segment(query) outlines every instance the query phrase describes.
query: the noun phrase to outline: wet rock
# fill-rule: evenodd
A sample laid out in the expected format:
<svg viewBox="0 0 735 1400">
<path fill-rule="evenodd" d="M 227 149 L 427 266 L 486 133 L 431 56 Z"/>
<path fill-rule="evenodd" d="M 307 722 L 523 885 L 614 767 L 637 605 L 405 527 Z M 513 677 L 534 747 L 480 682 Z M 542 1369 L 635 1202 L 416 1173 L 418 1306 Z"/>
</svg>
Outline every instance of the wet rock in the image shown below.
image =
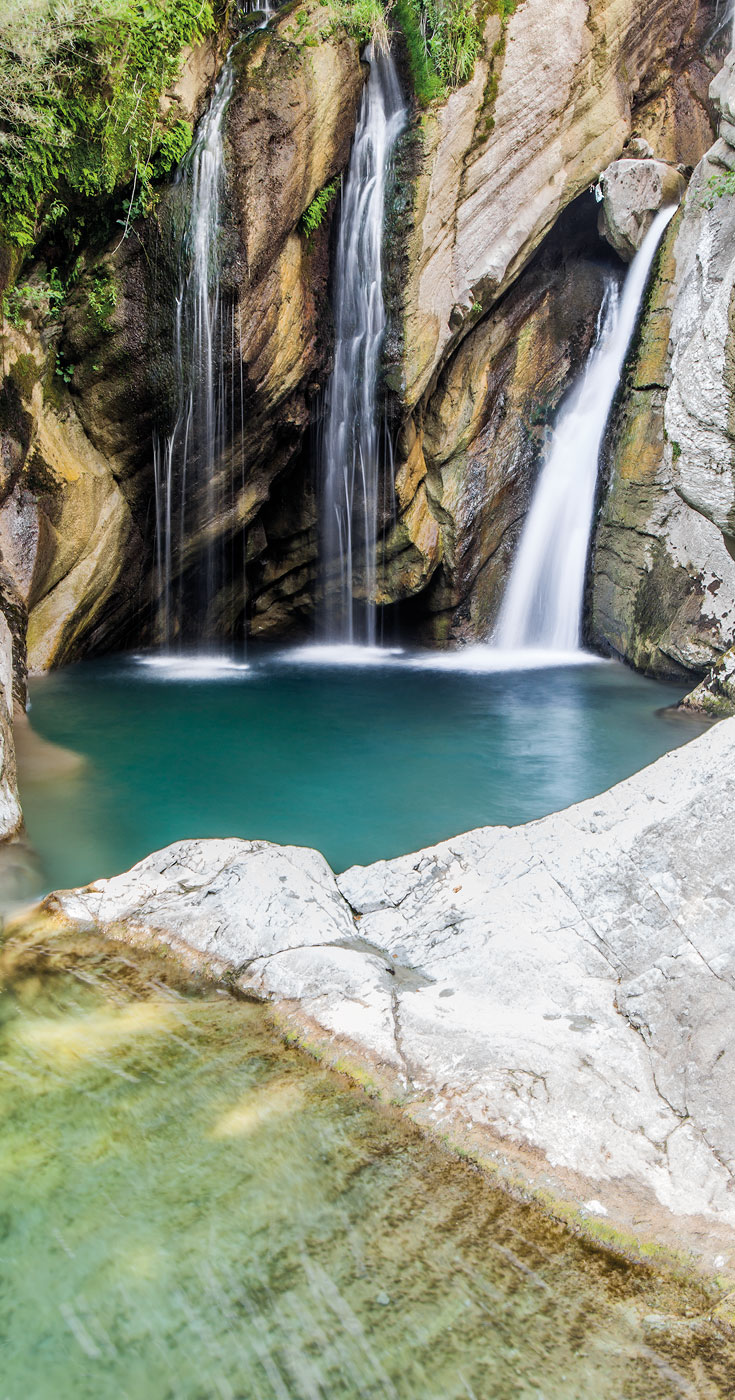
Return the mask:
<svg viewBox="0 0 735 1400">
<path fill-rule="evenodd" d="M 682 708 L 703 713 L 718 718 L 735 714 L 735 647 L 722 656 L 705 678 L 682 702 Z"/>
<path fill-rule="evenodd" d="M 593 342 L 607 271 L 596 249 L 591 198 L 588 211 L 571 210 L 495 311 L 478 322 L 455 351 L 424 404 L 420 432 L 411 420 L 398 442 L 397 494 L 399 510 L 395 528 L 387 537 L 380 561 L 381 601 L 392 602 L 423 591 L 420 640 L 439 644 L 485 639 L 491 631 L 555 411 L 582 366 Z M 593 251 L 584 233 L 589 222 Z"/>
<path fill-rule="evenodd" d="M 735 1230 L 735 939 L 735 868 L 731 814 L 731 774 L 735 757 L 735 720 L 726 721 L 605 794 L 523 827 L 479 829 L 413 855 L 347 871 L 337 880 L 317 853 L 236 840 L 178 843 L 117 878 L 53 897 L 46 905 L 67 920 L 181 942 L 237 967 L 243 985 L 276 999 L 285 1012 L 341 1038 L 354 1055 L 395 1075 L 426 1121 L 473 1125 L 534 1175 L 543 1161 L 544 1181 L 575 1184 L 579 1203 L 601 1201 L 612 1217 L 665 1233 L 705 1253 Z"/>
<path fill-rule="evenodd" d="M 732 306 L 735 296 L 735 262 L 732 249 L 735 230 L 735 201 L 717 184 L 726 172 L 718 153 L 728 141 L 729 122 L 722 120 L 720 139 L 695 170 L 680 216 L 670 226 L 649 297 L 627 385 L 613 425 L 609 489 L 602 506 L 593 573 L 591 636 L 653 674 L 704 674 L 732 644 L 735 633 L 735 453 Z M 711 88 L 724 113 L 730 110 L 733 67 L 730 60 Z"/>
<path fill-rule="evenodd" d="M 642 670 L 661 677 L 681 678 L 704 673 L 730 644 L 735 621 L 735 569 L 719 530 L 684 501 L 677 489 L 675 456 L 667 441 L 664 417 L 671 371 L 671 325 L 678 284 L 677 257 L 679 221 L 674 221 L 664 239 L 639 334 L 629 361 L 624 390 L 612 420 L 608 444 L 608 478 L 602 497 L 596 534 L 590 593 L 589 635 L 594 645 L 614 651 Z"/>
</svg>

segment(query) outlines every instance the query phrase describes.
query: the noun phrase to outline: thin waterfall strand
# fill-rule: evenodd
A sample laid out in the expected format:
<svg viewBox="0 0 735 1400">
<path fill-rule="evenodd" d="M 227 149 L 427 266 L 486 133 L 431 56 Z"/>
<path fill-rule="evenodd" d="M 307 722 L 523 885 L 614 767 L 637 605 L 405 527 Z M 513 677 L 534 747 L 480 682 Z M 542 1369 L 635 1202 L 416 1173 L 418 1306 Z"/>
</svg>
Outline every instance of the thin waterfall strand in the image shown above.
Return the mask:
<svg viewBox="0 0 735 1400">
<path fill-rule="evenodd" d="M 322 550 L 324 601 L 323 631 L 328 642 L 376 644 L 376 615 L 378 502 L 381 461 L 381 429 L 377 401 L 378 368 L 386 321 L 383 294 L 382 247 L 385 192 L 392 151 L 407 116 L 391 54 L 367 50 L 371 70 L 363 95 L 342 201 L 335 273 L 335 363 L 327 390 L 321 461 Z M 391 482 L 386 493 L 395 493 Z"/>
<path fill-rule="evenodd" d="M 223 123 L 234 85 L 233 65 L 228 57 L 217 82 L 212 100 L 179 173 L 180 196 L 185 218 L 179 253 L 179 284 L 175 307 L 174 358 L 177 377 L 174 423 L 168 434 L 154 439 L 154 459 L 159 636 L 166 650 L 183 634 L 206 630 L 208 615 L 220 582 L 220 563 L 215 543 L 209 543 L 196 607 L 189 628 L 183 614 L 181 571 L 190 539 L 216 515 L 216 466 L 224 444 L 227 415 L 225 399 L 222 308 L 218 249 L 221 203 L 225 175 Z"/>
<path fill-rule="evenodd" d="M 612 281 L 607 287 L 598 327 L 598 336 L 583 377 L 560 412 L 518 546 L 492 643 L 502 650 L 533 648 L 556 652 L 574 652 L 580 648 L 586 568 L 593 520 L 599 457 L 607 422 L 632 338 L 654 257 L 674 208 L 659 211 L 629 269 L 621 294 Z"/>
</svg>

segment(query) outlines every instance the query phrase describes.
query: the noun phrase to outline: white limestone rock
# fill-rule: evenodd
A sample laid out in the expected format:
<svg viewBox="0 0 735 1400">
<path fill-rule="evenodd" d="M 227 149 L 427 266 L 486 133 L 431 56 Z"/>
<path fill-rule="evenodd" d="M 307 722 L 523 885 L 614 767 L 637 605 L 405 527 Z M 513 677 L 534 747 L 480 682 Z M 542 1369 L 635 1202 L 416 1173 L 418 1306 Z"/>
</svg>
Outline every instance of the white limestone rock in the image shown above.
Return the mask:
<svg viewBox="0 0 735 1400">
<path fill-rule="evenodd" d="M 542 1154 L 554 1179 L 573 1172 L 588 1183 L 585 1194 L 608 1204 L 613 1191 L 645 1195 L 669 1212 L 735 1230 L 735 834 L 732 821 L 732 774 L 735 769 L 735 720 L 728 720 L 603 795 L 520 828 L 483 828 L 401 859 L 352 868 L 336 879 L 316 852 L 245 841 L 185 841 L 143 862 L 125 875 L 54 898 L 71 919 L 174 937 L 236 966 L 244 984 L 302 1010 L 309 1021 L 342 1038 L 367 1064 L 381 1060 L 423 1105 L 434 1103 L 441 1118 L 469 1120 L 510 1144 Z"/>
</svg>

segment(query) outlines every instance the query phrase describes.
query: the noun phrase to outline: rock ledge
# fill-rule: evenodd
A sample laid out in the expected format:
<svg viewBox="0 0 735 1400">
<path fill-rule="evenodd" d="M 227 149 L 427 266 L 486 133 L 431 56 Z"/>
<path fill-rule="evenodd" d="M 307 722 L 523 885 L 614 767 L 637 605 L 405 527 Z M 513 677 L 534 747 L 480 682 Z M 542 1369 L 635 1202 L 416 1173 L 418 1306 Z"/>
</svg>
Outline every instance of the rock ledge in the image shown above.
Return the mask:
<svg viewBox="0 0 735 1400">
<path fill-rule="evenodd" d="M 726 721 L 597 798 L 519 828 L 481 828 L 411 856 L 351 869 L 336 879 L 323 857 L 311 850 L 236 839 L 181 842 L 148 858 L 126 874 L 48 899 L 46 908 L 75 923 L 186 944 L 208 959 L 233 967 L 242 987 L 274 1000 L 291 1021 L 326 1035 L 407 1098 L 414 1117 L 472 1142 L 484 1158 L 511 1164 L 528 1183 L 582 1205 L 586 1201 L 634 1234 L 693 1249 L 708 1266 L 735 1273 L 735 849 L 731 789 L 735 758 L 735 719 Z"/>
</svg>

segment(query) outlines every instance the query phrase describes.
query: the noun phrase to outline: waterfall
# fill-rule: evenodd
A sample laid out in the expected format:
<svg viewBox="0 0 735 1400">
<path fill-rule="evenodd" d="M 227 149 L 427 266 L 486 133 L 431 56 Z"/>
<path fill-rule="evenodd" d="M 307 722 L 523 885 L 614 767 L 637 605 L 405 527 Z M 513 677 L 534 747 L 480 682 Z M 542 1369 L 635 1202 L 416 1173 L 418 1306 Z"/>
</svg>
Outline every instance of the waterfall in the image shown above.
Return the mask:
<svg viewBox="0 0 735 1400">
<path fill-rule="evenodd" d="M 225 349 L 232 327 L 225 328 L 220 284 L 219 243 L 221 200 L 225 175 L 223 125 L 235 78 L 229 56 L 220 73 L 209 109 L 201 121 L 191 148 L 179 169 L 177 184 L 183 220 L 178 249 L 178 282 L 174 320 L 174 361 L 176 385 L 173 425 L 167 435 L 154 437 L 154 467 L 159 639 L 168 650 L 176 639 L 200 640 L 206 633 L 211 607 L 222 583 L 223 559 L 216 542 L 205 543 L 205 566 L 196 584 L 197 596 L 193 602 L 185 600 L 182 573 L 191 544 L 206 538 L 207 526 L 217 514 L 216 467 L 226 439 L 227 395 L 225 380 Z"/>
<path fill-rule="evenodd" d="M 393 146 L 407 119 L 395 66 L 390 54 L 367 49 L 370 73 L 363 94 L 342 201 L 335 271 L 335 361 L 327 389 L 321 455 L 322 564 L 324 593 L 323 631 L 327 640 L 375 645 L 376 633 L 377 540 L 382 426 L 377 404 L 378 367 L 386 320 L 383 298 L 382 245 L 385 192 Z M 386 484 L 386 496 L 394 497 L 392 481 Z"/>
<path fill-rule="evenodd" d="M 594 511 L 599 456 L 609 415 L 621 376 L 651 269 L 663 232 L 676 210 L 670 207 L 658 213 L 630 267 L 621 292 L 612 280 L 607 286 L 599 320 L 597 338 L 582 378 L 560 411 L 515 555 L 493 639 L 493 646 L 507 650 L 532 647 L 555 652 L 574 652 L 580 648 L 586 568 Z"/>
</svg>

